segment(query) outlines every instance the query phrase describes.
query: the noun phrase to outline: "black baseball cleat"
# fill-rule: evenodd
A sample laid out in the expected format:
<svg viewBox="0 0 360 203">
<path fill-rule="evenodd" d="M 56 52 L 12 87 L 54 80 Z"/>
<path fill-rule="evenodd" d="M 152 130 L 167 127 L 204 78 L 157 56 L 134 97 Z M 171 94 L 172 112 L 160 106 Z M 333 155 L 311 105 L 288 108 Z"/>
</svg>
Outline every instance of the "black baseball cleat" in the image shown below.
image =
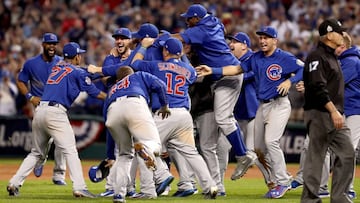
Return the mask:
<svg viewBox="0 0 360 203">
<path fill-rule="evenodd" d="M 216 198 L 218 191 L 218 187 L 216 186 L 214 186 L 210 188 L 209 192 L 205 193 L 204 196 L 205 199 L 216 199 Z"/>
<path fill-rule="evenodd" d="M 7 187 L 7 190 L 9 194 L 9 196 L 18 196 L 19 194 L 19 189 L 15 186 L 13 184 L 9 184 Z"/>
</svg>

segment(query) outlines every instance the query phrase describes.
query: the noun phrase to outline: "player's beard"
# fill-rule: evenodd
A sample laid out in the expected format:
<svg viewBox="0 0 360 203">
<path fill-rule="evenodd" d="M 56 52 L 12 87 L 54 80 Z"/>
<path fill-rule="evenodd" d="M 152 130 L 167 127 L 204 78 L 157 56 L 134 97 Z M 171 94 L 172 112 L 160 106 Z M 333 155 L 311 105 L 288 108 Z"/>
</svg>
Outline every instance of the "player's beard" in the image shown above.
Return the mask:
<svg viewBox="0 0 360 203">
<path fill-rule="evenodd" d="M 44 52 L 44 55 L 48 58 L 50 59 L 54 57 L 56 53 L 56 50 L 48 49 L 47 48 Z"/>
</svg>

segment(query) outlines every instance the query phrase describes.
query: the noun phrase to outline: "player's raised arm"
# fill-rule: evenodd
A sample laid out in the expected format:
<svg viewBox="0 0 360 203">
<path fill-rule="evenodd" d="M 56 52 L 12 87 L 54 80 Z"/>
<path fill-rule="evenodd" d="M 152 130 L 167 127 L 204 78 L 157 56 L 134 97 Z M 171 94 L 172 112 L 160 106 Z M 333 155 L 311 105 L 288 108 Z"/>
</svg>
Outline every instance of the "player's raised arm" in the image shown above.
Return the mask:
<svg viewBox="0 0 360 203">
<path fill-rule="evenodd" d="M 89 73 L 96 74 L 97 73 L 102 74 L 102 67 L 97 66 L 90 64 L 89 66 L 88 64 L 87 70 Z"/>
<path fill-rule="evenodd" d="M 154 43 L 155 39 L 155 38 L 146 37 L 141 40 L 141 46 L 138 50 L 133 59 L 131 63 L 135 62 L 136 60 L 140 60 L 144 59 L 146 51 L 146 49 L 152 45 Z"/>
<path fill-rule="evenodd" d="M 219 76 L 228 76 L 240 74 L 244 72 L 240 65 L 230 65 L 222 67 L 216 67 L 212 68 L 206 65 L 200 65 L 195 68 L 199 77 L 208 75 L 213 74 Z"/>
</svg>

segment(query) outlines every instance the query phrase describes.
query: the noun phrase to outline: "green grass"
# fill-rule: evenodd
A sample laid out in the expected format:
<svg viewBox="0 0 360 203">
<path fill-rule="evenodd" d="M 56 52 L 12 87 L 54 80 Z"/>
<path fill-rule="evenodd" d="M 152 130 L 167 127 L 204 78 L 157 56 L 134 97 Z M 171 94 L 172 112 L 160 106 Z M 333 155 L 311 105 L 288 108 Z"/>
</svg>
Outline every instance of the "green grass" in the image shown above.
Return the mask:
<svg viewBox="0 0 360 203">
<path fill-rule="evenodd" d="M 262 197 L 267 191 L 267 189 L 262 178 L 244 178 L 237 181 L 226 180 L 225 184 L 227 195 L 226 197 L 219 197 L 215 200 L 205 200 L 201 194 L 194 195 L 189 197 L 181 198 L 177 198 L 171 197 L 171 194 L 175 192 L 176 188 L 177 178 L 171 185 L 172 189 L 170 192 L 170 196 L 165 197 L 161 196 L 153 200 L 146 200 L 126 199 L 128 203 L 135 202 L 153 202 L 176 203 L 193 203 L 210 202 L 243 203 L 270 203 L 274 202 L 279 203 L 296 203 L 300 202 L 301 189 L 289 191 L 282 199 L 266 199 Z M 3 203 L 13 202 L 20 203 L 43 203 L 47 202 L 58 203 L 64 202 L 68 203 L 75 202 L 95 202 L 99 203 L 104 202 L 112 202 L 112 198 L 103 198 L 103 197 L 94 199 L 82 198 L 74 198 L 72 195 L 72 184 L 67 176 L 67 186 L 57 186 L 51 183 L 51 178 L 48 180 L 41 179 L 37 180 L 27 180 L 22 188 L 20 188 L 20 196 L 16 197 L 9 197 L 6 188 L 8 181 L 0 177 L 0 202 Z M 90 191 L 97 194 L 104 191 L 105 180 L 99 183 L 93 183 L 86 179 L 86 182 Z M 14 164 L 18 166 L 21 160 L 6 160 L 6 164 Z M 357 178 L 355 182 L 356 190 L 359 194 L 360 185 L 359 184 L 359 178 Z M 4 160 L 0 159 L 0 167 L 4 167 Z M 328 197 L 322 202 L 326 203 L 330 202 Z M 354 202 L 360 202 L 360 198 L 354 200 Z M 89 164 L 97 163 L 97 161 L 93 161 Z M 85 165 L 86 161 L 83 161 L 83 165 Z M 0 171 L 4 171 L 4 168 L 0 169 Z"/>
</svg>

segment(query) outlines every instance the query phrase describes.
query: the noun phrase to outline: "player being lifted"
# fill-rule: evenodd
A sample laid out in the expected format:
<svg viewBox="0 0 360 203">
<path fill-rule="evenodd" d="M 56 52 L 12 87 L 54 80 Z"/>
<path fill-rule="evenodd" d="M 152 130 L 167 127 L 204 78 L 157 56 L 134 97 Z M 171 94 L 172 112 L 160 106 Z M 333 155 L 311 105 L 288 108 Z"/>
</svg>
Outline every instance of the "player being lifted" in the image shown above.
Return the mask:
<svg viewBox="0 0 360 203">
<path fill-rule="evenodd" d="M 221 67 L 231 65 L 241 70 L 239 65 L 240 63 L 232 53 L 225 39 L 225 29 L 220 20 L 211 14 L 207 13 L 207 11 L 201 4 L 193 4 L 188 9 L 186 13 L 181 14 L 181 17 L 185 18 L 188 28 L 181 33 L 171 35 L 185 43 L 190 44 L 192 48 L 196 53 L 198 55 L 200 64 L 205 64 L 210 67 L 217 67 L 216 70 L 221 71 Z M 253 165 L 257 157 L 254 152 L 248 151 L 242 139 L 240 129 L 233 115 L 234 107 L 239 96 L 243 79 L 243 74 L 238 75 L 226 76 L 220 76 L 213 81 L 214 103 L 214 107 L 215 119 L 221 134 L 225 135 L 231 144 L 237 160 L 237 166 L 231 177 L 232 180 L 238 179 L 243 176 L 250 166 Z"/>
</svg>

